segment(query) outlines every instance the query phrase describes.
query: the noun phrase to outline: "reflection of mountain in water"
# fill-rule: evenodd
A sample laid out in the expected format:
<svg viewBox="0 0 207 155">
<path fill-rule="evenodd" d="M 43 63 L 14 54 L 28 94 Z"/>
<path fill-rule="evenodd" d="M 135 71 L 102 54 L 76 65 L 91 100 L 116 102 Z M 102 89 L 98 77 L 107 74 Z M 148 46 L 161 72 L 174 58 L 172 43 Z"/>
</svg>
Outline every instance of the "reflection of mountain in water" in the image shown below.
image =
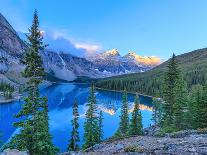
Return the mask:
<svg viewBox="0 0 207 155">
<path fill-rule="evenodd" d="M 62 149 L 60 150 L 65 152 L 68 142 L 68 137 L 70 137 L 71 127 L 70 121 L 72 118 L 72 106 L 75 98 L 77 98 L 79 106 L 79 111 L 80 117 L 79 121 L 80 127 L 80 131 L 79 131 L 81 138 L 83 135 L 83 126 L 85 117 L 85 113 L 87 109 L 86 105 L 89 92 L 88 85 L 84 84 L 62 83 L 64 84 L 58 84 L 52 85 L 48 87 L 41 87 L 41 95 L 47 96 L 48 100 L 49 110 L 49 114 L 50 122 L 49 120 L 51 134 L 53 135 L 55 145 Z M 97 90 L 96 93 L 98 108 L 104 112 L 103 114 L 104 120 L 103 119 L 104 129 L 104 139 L 112 136 L 117 129 L 119 124 L 119 120 L 120 110 L 122 99 L 122 93 L 109 91 Z M 12 125 L 16 120 L 13 116 L 18 112 L 23 102 L 14 102 L 7 104 L 0 104 L 0 130 L 4 133 L 2 137 L 3 142 L 7 141 L 11 135 L 17 130 Z M 151 117 L 152 103 L 151 105 L 152 100 L 151 98 L 140 96 L 140 107 L 143 119 L 143 126 L 147 127 L 152 124 Z M 128 94 L 129 112 L 133 111 L 134 94 Z"/>
<path fill-rule="evenodd" d="M 49 103 L 49 107 L 52 109 L 56 108 L 63 109 L 72 107 L 73 103 L 75 99 L 75 97 L 78 101 L 78 103 L 82 105 L 83 104 L 87 102 L 88 90 L 88 85 L 78 84 L 61 84 L 57 85 L 52 85 L 42 90 L 42 94 L 48 97 Z"/>
<path fill-rule="evenodd" d="M 106 104 L 102 105 L 104 104 L 102 104 L 98 106 L 99 109 L 106 113 L 110 114 L 111 115 L 115 115 L 115 114 L 118 109 L 116 109 L 112 107 L 111 107 Z M 153 108 L 143 104 L 139 104 L 139 109 L 142 110 L 152 111 L 153 109 Z M 134 105 L 132 102 L 132 104 L 129 108 L 128 112 L 131 113 L 132 113 L 134 109 Z"/>
</svg>

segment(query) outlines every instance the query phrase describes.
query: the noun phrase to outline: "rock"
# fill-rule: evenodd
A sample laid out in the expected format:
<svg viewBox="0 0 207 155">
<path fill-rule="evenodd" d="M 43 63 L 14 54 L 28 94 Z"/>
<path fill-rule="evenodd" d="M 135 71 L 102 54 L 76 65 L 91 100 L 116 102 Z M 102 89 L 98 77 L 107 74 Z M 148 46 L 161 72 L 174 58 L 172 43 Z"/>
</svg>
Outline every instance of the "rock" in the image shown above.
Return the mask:
<svg viewBox="0 0 207 155">
<path fill-rule="evenodd" d="M 175 138 L 169 136 L 167 137 L 140 136 L 132 137 L 108 142 L 103 142 L 100 144 L 96 145 L 85 152 L 80 152 L 77 154 L 82 155 L 89 155 L 93 154 L 98 155 L 119 154 L 123 154 L 150 155 L 159 155 L 163 154 L 178 155 L 207 155 L 207 134 L 200 134 L 195 131 L 190 132 L 188 131 L 189 132 L 182 131 L 184 132 L 179 132 L 178 136 Z"/>
<path fill-rule="evenodd" d="M 29 155 L 26 151 L 22 151 L 24 152 L 20 151 L 19 151 L 15 149 L 10 150 L 12 149 L 7 149 L 5 150 L 3 151 L 5 152 L 0 153 L 0 155 Z"/>
</svg>

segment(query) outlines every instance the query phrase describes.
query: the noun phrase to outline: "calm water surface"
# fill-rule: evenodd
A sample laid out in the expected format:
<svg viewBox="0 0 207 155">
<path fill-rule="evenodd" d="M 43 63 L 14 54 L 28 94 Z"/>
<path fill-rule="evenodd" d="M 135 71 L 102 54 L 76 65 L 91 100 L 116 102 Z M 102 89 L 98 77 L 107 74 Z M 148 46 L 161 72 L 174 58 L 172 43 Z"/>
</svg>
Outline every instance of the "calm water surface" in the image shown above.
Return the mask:
<svg viewBox="0 0 207 155">
<path fill-rule="evenodd" d="M 79 129 L 81 140 L 83 136 L 83 125 L 84 121 L 85 113 L 87 109 L 86 105 L 89 92 L 89 85 L 85 84 L 79 84 L 65 83 L 63 84 L 58 84 L 47 87 L 41 89 L 41 94 L 48 97 L 49 112 L 50 122 L 50 131 L 53 136 L 53 141 L 56 146 L 60 148 L 61 152 L 66 150 L 68 142 L 70 138 L 71 127 L 72 109 L 73 102 L 75 97 L 77 98 L 79 105 L 80 120 L 79 118 L 80 129 Z M 118 92 L 107 91 L 101 90 L 97 90 L 96 93 L 97 102 L 99 110 L 103 111 L 104 121 L 103 120 L 104 128 L 104 139 L 112 136 L 118 128 L 121 103 L 122 93 Z M 0 104 L 0 130 L 3 134 L 2 137 L 4 143 L 17 131 L 12 125 L 16 120 L 13 116 L 20 110 L 22 102 L 15 102 L 11 103 L 5 104 Z M 140 108 L 142 113 L 143 121 L 143 126 L 147 127 L 152 123 L 151 119 L 152 111 L 152 99 L 148 97 L 140 96 Z M 130 107 L 130 113 L 133 109 L 134 94 L 128 94 L 128 100 Z"/>
</svg>

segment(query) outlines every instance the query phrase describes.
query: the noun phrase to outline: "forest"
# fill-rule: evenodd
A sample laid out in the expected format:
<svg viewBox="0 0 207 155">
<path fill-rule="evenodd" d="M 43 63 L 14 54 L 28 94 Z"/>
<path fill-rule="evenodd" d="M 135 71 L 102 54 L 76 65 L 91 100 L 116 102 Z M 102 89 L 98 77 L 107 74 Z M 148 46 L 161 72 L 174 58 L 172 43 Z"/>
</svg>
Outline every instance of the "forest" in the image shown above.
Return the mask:
<svg viewBox="0 0 207 155">
<path fill-rule="evenodd" d="M 122 90 L 126 89 L 127 91 L 134 92 L 138 92 L 142 94 L 148 95 L 156 97 L 162 97 L 163 86 L 164 78 L 164 73 L 166 72 L 167 66 L 170 60 L 169 60 L 149 71 L 147 71 L 143 73 L 136 73 L 118 76 L 102 79 L 96 82 L 95 85 L 100 88 L 110 89 L 115 90 Z M 205 48 L 180 55 L 176 56 L 177 62 L 184 79 L 187 83 L 187 87 L 189 91 L 192 87 L 192 86 L 197 84 L 204 85 L 207 71 L 207 49 Z"/>
</svg>

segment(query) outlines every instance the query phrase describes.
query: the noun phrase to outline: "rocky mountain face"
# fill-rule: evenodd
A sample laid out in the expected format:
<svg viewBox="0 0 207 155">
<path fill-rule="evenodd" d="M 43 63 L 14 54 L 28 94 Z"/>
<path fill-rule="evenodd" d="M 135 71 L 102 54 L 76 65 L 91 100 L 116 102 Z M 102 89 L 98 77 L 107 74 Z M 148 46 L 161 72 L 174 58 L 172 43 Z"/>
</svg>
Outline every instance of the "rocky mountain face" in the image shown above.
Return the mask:
<svg viewBox="0 0 207 155">
<path fill-rule="evenodd" d="M 123 56 L 120 55 L 117 49 L 113 49 L 111 50 L 110 50 L 92 57 L 89 57 L 88 60 L 94 63 L 95 66 L 98 71 L 106 73 L 104 74 L 113 75 L 117 75 L 129 73 L 139 72 L 143 72 L 148 70 L 160 64 L 162 61 L 160 58 L 156 57 L 142 57 L 133 52 L 129 52 L 127 55 Z"/>
<path fill-rule="evenodd" d="M 121 56 L 118 51 L 119 50 L 114 49 L 109 51 L 104 52 L 95 56 L 86 58 L 82 58 L 72 55 L 67 52 L 58 52 L 57 49 L 51 50 L 46 49 L 45 51 L 41 51 L 40 54 L 43 60 L 43 64 L 45 69 L 49 76 L 61 79 L 70 81 L 75 79 L 79 76 L 86 76 L 92 78 L 100 78 L 129 73 L 138 72 L 142 72 L 150 69 L 160 63 L 159 58 L 151 57 L 140 57 L 134 53 L 130 53 L 125 56 Z M 4 15 L 0 14 L 0 76 L 1 80 L 7 81 L 11 83 L 24 83 L 25 79 L 20 75 L 24 68 L 24 65 L 19 62 L 24 53 L 27 47 L 25 43 L 20 38 L 17 33 L 3 16 Z"/>
<path fill-rule="evenodd" d="M 3 16 L 0 12 L 0 80 L 2 80 L 11 83 L 15 85 L 17 83 L 21 83 L 25 81 L 25 79 L 21 77 L 21 76 L 20 72 L 23 70 L 24 66 L 21 64 L 20 64 L 19 60 L 21 57 L 26 48 L 26 46 L 22 40 L 19 37 L 16 32 L 8 22 Z"/>
<path fill-rule="evenodd" d="M 52 51 L 45 50 L 47 51 L 41 51 L 41 55 L 43 62 L 43 64 L 46 72 L 60 79 L 66 80 L 70 81 L 75 79 L 76 77 L 81 76 L 85 76 L 93 78 L 97 78 L 103 76 L 103 74 L 95 70 L 95 68 L 92 62 L 89 61 L 84 58 L 80 58 L 67 53 L 59 53 Z"/>
<path fill-rule="evenodd" d="M 19 37 L 16 32 L 8 22 L 3 16 L 0 12 L 0 49 L 7 52 L 7 54 L 12 55 L 10 56 L 20 57 L 24 51 L 24 50 L 26 47 L 24 43 Z"/>
</svg>

